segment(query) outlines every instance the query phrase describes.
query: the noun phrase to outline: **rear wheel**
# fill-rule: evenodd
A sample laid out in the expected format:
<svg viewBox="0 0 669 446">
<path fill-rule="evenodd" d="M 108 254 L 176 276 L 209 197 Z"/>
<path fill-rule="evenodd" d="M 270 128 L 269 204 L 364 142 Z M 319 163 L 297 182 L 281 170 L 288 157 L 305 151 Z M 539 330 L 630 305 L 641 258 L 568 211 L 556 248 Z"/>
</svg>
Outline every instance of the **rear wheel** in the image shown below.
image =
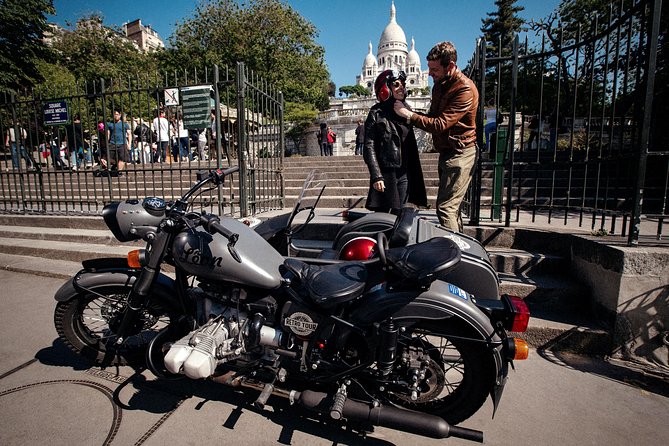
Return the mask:
<svg viewBox="0 0 669 446">
<path fill-rule="evenodd" d="M 417 382 L 415 394 L 400 392 L 391 393 L 391 400 L 396 404 L 409 409 L 441 416 L 450 424 L 458 424 L 473 415 L 484 403 L 491 389 L 494 378 L 494 365 L 491 353 L 487 347 L 482 343 L 436 334 L 434 330 L 425 328 L 413 328 L 400 337 L 398 347 L 402 348 L 403 356 L 395 371 L 408 378 L 408 382 Z"/>
<path fill-rule="evenodd" d="M 117 333 L 131 287 L 127 286 L 111 286 L 96 289 L 95 293 L 83 292 L 64 302 L 59 302 L 56 307 L 54 317 L 56 329 L 60 338 L 69 348 L 100 365 L 142 365 L 147 345 L 160 330 L 168 325 L 170 321 L 169 317 L 156 311 L 144 311 L 131 329 L 122 346 L 115 345 L 118 338 Z"/>
</svg>

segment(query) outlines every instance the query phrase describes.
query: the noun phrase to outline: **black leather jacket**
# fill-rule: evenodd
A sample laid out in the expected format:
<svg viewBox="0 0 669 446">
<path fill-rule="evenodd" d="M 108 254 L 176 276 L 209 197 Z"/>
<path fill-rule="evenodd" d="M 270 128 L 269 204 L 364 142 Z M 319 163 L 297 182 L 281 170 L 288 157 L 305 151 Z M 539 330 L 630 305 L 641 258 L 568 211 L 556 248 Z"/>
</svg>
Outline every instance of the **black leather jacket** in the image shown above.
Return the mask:
<svg viewBox="0 0 669 446">
<path fill-rule="evenodd" d="M 386 170 L 394 168 L 398 168 L 402 166 L 402 159 L 401 136 L 398 132 L 397 128 L 384 116 L 384 111 L 381 110 L 381 103 L 377 103 L 371 108 L 365 123 L 365 138 L 363 155 L 365 161 L 369 168 L 371 181 L 374 182 L 383 179 L 382 170 Z"/>
</svg>

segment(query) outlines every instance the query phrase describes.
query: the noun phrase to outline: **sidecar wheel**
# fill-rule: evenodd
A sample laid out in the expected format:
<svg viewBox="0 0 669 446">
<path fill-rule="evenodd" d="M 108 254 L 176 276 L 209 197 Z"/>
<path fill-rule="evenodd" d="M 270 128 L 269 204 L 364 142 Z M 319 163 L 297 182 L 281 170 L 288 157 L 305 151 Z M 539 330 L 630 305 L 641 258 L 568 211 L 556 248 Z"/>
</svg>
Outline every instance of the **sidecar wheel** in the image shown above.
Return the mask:
<svg viewBox="0 0 669 446">
<path fill-rule="evenodd" d="M 408 395 L 396 393 L 391 395 L 391 400 L 396 404 L 409 409 L 440 416 L 450 424 L 459 424 L 477 412 L 486 400 L 494 380 L 495 368 L 491 354 L 484 344 L 438 334 L 434 328 L 420 327 L 406 332 L 399 341 L 405 354 L 419 356 L 425 352 L 429 357 L 426 378 L 421 381 L 419 398 L 413 401 Z"/>
<path fill-rule="evenodd" d="M 69 348 L 99 365 L 123 365 L 142 366 L 147 345 L 158 332 L 170 323 L 169 317 L 162 314 L 155 314 L 145 311 L 131 333 L 120 347 L 116 345 L 117 335 L 116 333 L 131 286 L 110 286 L 96 289 L 94 293 L 83 292 L 71 299 L 57 304 L 54 316 L 55 326 L 60 338 Z"/>
</svg>

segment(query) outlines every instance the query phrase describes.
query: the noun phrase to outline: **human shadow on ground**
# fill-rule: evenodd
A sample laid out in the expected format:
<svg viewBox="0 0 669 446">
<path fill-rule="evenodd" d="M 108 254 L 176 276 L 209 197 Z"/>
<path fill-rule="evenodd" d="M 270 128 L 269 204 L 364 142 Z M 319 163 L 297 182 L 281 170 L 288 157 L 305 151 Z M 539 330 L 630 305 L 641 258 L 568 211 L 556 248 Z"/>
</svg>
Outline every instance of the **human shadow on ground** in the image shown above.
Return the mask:
<svg viewBox="0 0 669 446">
<path fill-rule="evenodd" d="M 650 373 L 630 362 L 615 361 L 599 355 L 585 355 L 570 351 L 568 342 L 562 343 L 569 335 L 569 331 L 541 347 L 537 348 L 537 353 L 543 358 L 557 365 L 572 368 L 579 371 L 595 375 L 666 397 L 669 397 L 669 376 L 659 373 Z"/>
</svg>

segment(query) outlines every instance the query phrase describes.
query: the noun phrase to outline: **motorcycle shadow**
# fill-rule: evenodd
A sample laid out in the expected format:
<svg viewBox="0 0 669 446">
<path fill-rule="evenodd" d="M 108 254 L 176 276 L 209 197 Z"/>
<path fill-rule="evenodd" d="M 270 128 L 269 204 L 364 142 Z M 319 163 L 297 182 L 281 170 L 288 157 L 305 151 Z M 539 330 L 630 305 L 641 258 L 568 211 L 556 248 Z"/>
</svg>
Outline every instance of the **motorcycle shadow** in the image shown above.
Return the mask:
<svg viewBox="0 0 669 446">
<path fill-rule="evenodd" d="M 61 340 L 57 338 L 53 342 L 51 346 L 43 348 L 35 354 L 35 358 L 42 364 L 50 366 L 65 367 L 70 367 L 76 371 L 84 371 L 91 368 L 91 362 L 71 351 Z"/>
<path fill-rule="evenodd" d="M 225 429 L 234 430 L 242 417 L 247 413 L 262 417 L 266 420 L 281 427 L 281 432 L 276 440 L 278 444 L 294 445 L 293 434 L 298 432 L 326 439 L 334 444 L 359 444 L 364 440 L 365 444 L 371 446 L 395 446 L 391 442 L 370 436 L 364 438 L 360 431 L 363 426 L 355 425 L 346 426 L 331 419 L 325 415 L 321 417 L 298 406 L 292 405 L 286 400 L 277 396 L 271 396 L 267 404 L 271 409 L 260 410 L 252 404 L 259 393 L 248 389 L 236 389 L 209 381 L 195 381 L 187 379 L 168 380 L 148 378 L 139 372 L 119 386 L 114 393 L 114 402 L 126 411 L 139 410 L 154 413 L 168 413 L 177 409 L 188 399 L 200 400 L 194 407 L 195 411 L 202 410 L 205 405 L 220 403 L 232 406 L 232 410 L 222 425 Z M 181 409 L 177 416 L 188 416 L 197 414 Z M 124 402 L 126 393 L 130 397 Z"/>
</svg>

